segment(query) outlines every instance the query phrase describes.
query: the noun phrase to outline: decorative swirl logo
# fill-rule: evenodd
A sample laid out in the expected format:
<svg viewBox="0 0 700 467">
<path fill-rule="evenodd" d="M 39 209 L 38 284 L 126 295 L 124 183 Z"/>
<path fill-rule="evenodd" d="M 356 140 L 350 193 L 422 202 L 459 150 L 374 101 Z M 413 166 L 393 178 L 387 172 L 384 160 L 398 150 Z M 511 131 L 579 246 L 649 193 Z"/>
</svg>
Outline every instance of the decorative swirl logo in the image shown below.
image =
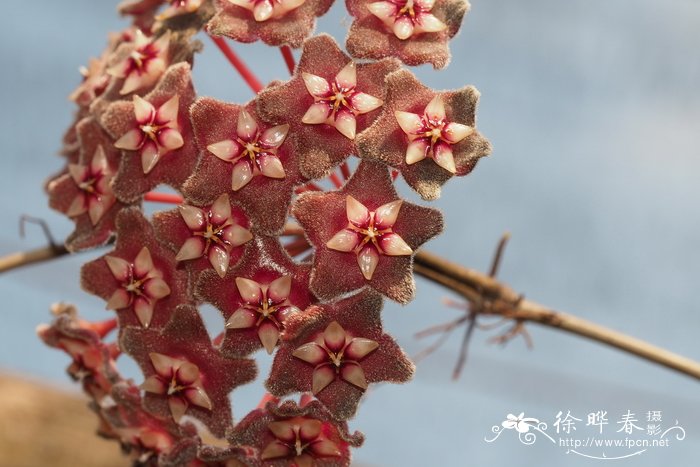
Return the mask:
<svg viewBox="0 0 700 467">
<path fill-rule="evenodd" d="M 531 445 L 535 443 L 537 439 L 537 434 L 529 430 L 533 429 L 548 438 L 551 442 L 556 444 L 556 441 L 546 433 L 547 428 L 547 424 L 535 418 L 525 417 L 522 411 L 517 417 L 512 414 L 508 414 L 500 426 L 496 425 L 492 426 L 491 431 L 496 434 L 492 439 L 483 438 L 486 442 L 490 443 L 494 441 L 506 430 L 514 430 L 518 432 L 518 438 L 522 444 Z"/>
</svg>

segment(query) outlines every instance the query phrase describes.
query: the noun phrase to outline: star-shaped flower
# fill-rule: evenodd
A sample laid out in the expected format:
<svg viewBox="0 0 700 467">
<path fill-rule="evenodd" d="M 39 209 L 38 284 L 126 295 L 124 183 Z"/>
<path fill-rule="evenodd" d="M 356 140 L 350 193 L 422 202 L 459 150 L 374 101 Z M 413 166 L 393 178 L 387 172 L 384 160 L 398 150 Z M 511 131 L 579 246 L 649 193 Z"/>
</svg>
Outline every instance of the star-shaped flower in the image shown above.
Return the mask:
<svg viewBox="0 0 700 467">
<path fill-rule="evenodd" d="M 334 127 L 342 134 L 349 139 L 354 139 L 356 134 L 356 116 L 367 113 L 378 108 L 382 105 L 382 101 L 375 97 L 357 90 L 357 81 L 356 64 L 351 61 L 341 69 L 338 73 L 330 82 L 322 77 L 309 73 L 301 73 L 304 83 L 310 95 L 314 97 L 314 101 L 302 118 L 302 122 L 308 124 L 327 124 Z"/>
<path fill-rule="evenodd" d="M 287 135 L 289 128 L 288 124 L 274 126 L 262 132 L 255 118 L 243 107 L 238 116 L 237 127 L 235 139 L 227 139 L 208 145 L 207 150 L 220 159 L 233 165 L 231 189 L 236 192 L 249 183 L 254 176 L 262 176 L 275 179 L 286 178 L 284 168 L 277 154 L 278 149 L 283 143 Z"/>
<path fill-rule="evenodd" d="M 147 247 L 143 247 L 131 262 L 119 257 L 108 255 L 103 258 L 119 286 L 108 300 L 106 308 L 116 310 L 132 307 L 143 327 L 148 327 L 152 318 L 156 303 L 170 294 L 170 288 L 163 278 L 163 273 L 154 266 L 150 251 Z"/>
<path fill-rule="evenodd" d="M 133 102 L 123 101 L 114 102 L 108 106 L 101 118 L 101 123 L 110 135 L 116 139 L 115 146 L 126 151 L 114 183 L 114 191 L 118 198 L 127 201 L 136 200 L 144 193 L 162 183 L 166 183 L 178 189 L 193 170 L 198 156 L 188 112 L 195 96 L 191 81 L 189 63 L 180 63 L 170 67 L 156 88 L 144 97 L 134 96 Z"/>
<path fill-rule="evenodd" d="M 471 172 L 480 158 L 491 153 L 491 145 L 476 129 L 476 108 L 480 94 L 472 85 L 455 91 L 436 92 L 424 86 L 407 69 L 390 74 L 387 80 L 389 91 L 382 112 L 373 125 L 357 137 L 357 144 L 361 158 L 381 161 L 399 170 L 408 184 L 426 200 L 433 200 L 440 196 L 441 186 L 453 176 L 464 176 Z"/>
<path fill-rule="evenodd" d="M 186 295 L 187 285 L 187 276 L 184 271 L 176 270 L 174 254 L 161 246 L 156 239 L 152 227 L 136 207 L 122 210 L 117 217 L 117 242 L 114 251 L 83 266 L 81 273 L 81 282 L 84 289 L 107 300 L 107 308 L 117 311 L 121 325 L 136 325 L 140 327 L 161 327 L 169 321 L 172 311 L 177 304 L 189 302 Z"/>
<path fill-rule="evenodd" d="M 296 349 L 292 355 L 314 366 L 312 385 L 312 391 L 315 396 L 334 381 L 337 377 L 363 390 L 367 389 L 368 385 L 360 361 L 380 346 L 375 340 L 359 337 L 354 337 L 346 332 L 337 321 L 332 321 L 325 329 L 323 333 L 317 337 L 316 341 L 304 344 Z"/>
<path fill-rule="evenodd" d="M 340 191 L 325 193 L 303 193 L 293 207 L 293 213 L 303 228 L 315 251 L 310 286 L 312 290 L 319 298 L 326 300 L 368 286 L 401 303 L 406 303 L 412 299 L 415 287 L 412 274 L 412 258 L 415 250 L 426 241 L 441 232 L 443 223 L 441 214 L 435 210 L 414 205 L 400 200 L 394 188 L 387 168 L 381 164 L 362 162 L 352 177 Z"/>
<path fill-rule="evenodd" d="M 202 385 L 201 375 L 198 366 L 186 360 L 174 358 L 153 351 L 149 355 L 155 373 L 147 378 L 141 386 L 146 392 L 167 397 L 170 411 L 174 421 L 179 422 L 189 406 L 194 405 L 211 411 L 212 403 Z"/>
<path fill-rule="evenodd" d="M 150 88 L 161 78 L 169 64 L 169 56 L 170 36 L 167 32 L 158 37 L 148 37 L 141 30 L 137 30 L 134 40 L 129 46 L 128 54 L 124 50 L 118 51 L 116 55 L 121 58 L 118 62 L 110 66 L 107 71 L 110 75 L 124 80 L 120 93 L 124 95 L 146 88 Z"/>
<path fill-rule="evenodd" d="M 100 119 L 108 107 L 113 103 L 127 98 L 131 100 L 132 96 L 122 93 L 127 78 L 119 78 L 109 74 L 107 70 L 117 66 L 130 58 L 139 32 L 144 33 L 140 28 L 130 27 L 117 34 L 112 34 L 106 52 L 106 72 L 110 79 L 105 89 L 90 102 L 89 109 L 90 114 Z M 198 47 L 196 41 L 191 40 L 192 31 L 185 30 L 181 31 L 172 29 L 168 32 L 169 40 L 167 58 L 167 63 L 175 65 L 184 62 L 192 64 L 194 54 Z M 151 92 L 160 83 L 170 67 L 166 67 L 152 83 L 136 90 L 129 94 L 137 94 L 142 97 Z M 153 12 L 146 15 L 153 21 Z"/>
<path fill-rule="evenodd" d="M 222 437 L 231 424 L 231 410 L 228 395 L 231 390 L 254 379 L 256 373 L 254 361 L 247 359 L 224 358 L 213 346 L 197 310 L 188 304 L 176 307 L 169 323 L 161 331 L 131 327 L 123 329 L 120 344 L 121 348 L 135 359 L 144 373 L 144 405 L 151 413 L 164 417 L 171 417 L 176 420 L 184 414 L 191 415 L 204 423 L 215 436 Z"/>
<path fill-rule="evenodd" d="M 110 76 L 106 71 L 107 58 L 111 50 L 108 48 L 100 58 L 91 58 L 87 67 L 81 67 L 80 72 L 82 79 L 81 84 L 70 94 L 69 99 L 82 107 L 89 107 L 96 97 L 100 96 L 105 90 L 109 84 Z"/>
<path fill-rule="evenodd" d="M 266 386 L 273 395 L 280 397 L 296 392 L 312 391 L 316 398 L 324 404 L 335 418 L 342 420 L 352 417 L 357 409 L 359 401 L 369 384 L 383 381 L 394 382 L 405 382 L 413 376 L 414 366 L 391 337 L 383 333 L 380 316 L 382 297 L 374 292 L 366 291 L 334 303 L 311 306 L 303 314 L 290 318 L 279 350 L 276 355 Z"/>
<path fill-rule="evenodd" d="M 367 4 L 367 9 L 375 16 L 381 20 L 394 34 L 399 39 L 404 40 L 418 34 L 429 32 L 439 32 L 446 29 L 447 25 L 430 12 L 435 4 L 436 0 L 384 0 Z"/>
<path fill-rule="evenodd" d="M 295 136 L 294 154 L 298 158 L 302 174 L 309 178 L 322 178 L 355 151 L 354 139 L 356 134 L 369 126 L 375 120 L 385 94 L 384 80 L 387 74 L 399 68 L 396 60 L 385 60 L 373 63 L 354 64 L 339 48 L 335 41 L 328 35 L 318 35 L 306 41 L 300 61 L 291 80 L 264 90 L 258 95 L 258 114 L 264 121 L 283 122 L 290 124 L 290 133 Z"/>
<path fill-rule="evenodd" d="M 126 150 L 140 152 L 143 173 L 148 174 L 163 156 L 169 152 L 180 148 L 185 144 L 178 123 L 179 96 L 175 95 L 156 109 L 151 103 L 134 94 L 133 103 L 136 127 L 130 130 L 119 138 L 115 143 L 115 147 Z"/>
<path fill-rule="evenodd" d="M 247 229 L 248 223 L 246 218 L 237 206 L 231 206 L 228 194 L 223 194 L 210 206 L 199 207 L 187 204 L 180 205 L 177 210 L 155 213 L 154 218 L 154 225 L 160 239 L 171 245 L 174 251 L 178 251 L 175 260 L 191 262 L 195 275 L 206 269 L 213 268 L 220 277 L 224 277 L 230 265 L 235 265 L 244 252 L 242 246 L 253 238 L 251 232 Z"/>
<path fill-rule="evenodd" d="M 295 48 L 300 47 L 302 43 L 311 33 L 315 25 L 315 18 L 326 13 L 332 4 L 334 0 L 217 0 L 217 13 L 208 24 L 208 31 L 213 34 L 226 36 L 240 42 L 248 43 L 260 40 L 269 45 L 276 46 L 288 45 Z"/>
<path fill-rule="evenodd" d="M 73 162 L 69 162 L 65 173 L 53 179 L 47 184 L 50 206 L 72 218 L 76 224 L 75 229 L 66 241 L 66 246 L 71 252 L 104 244 L 111 238 L 115 229 L 115 217 L 126 205 L 116 200 L 111 187 L 111 181 L 119 163 L 120 154 L 112 147 L 110 138 L 93 118 L 87 117 L 77 125 L 76 133 L 78 140 L 78 158 Z"/>
<path fill-rule="evenodd" d="M 414 252 L 400 236 L 391 230 L 399 213 L 403 200 L 396 200 L 378 207 L 375 211 L 371 211 L 360 202 L 348 194 L 346 200 L 346 213 L 348 221 L 348 225 L 333 236 L 325 245 L 330 249 L 343 252 L 354 252 L 357 256 L 358 264 L 365 279 L 371 280 L 378 263 L 380 255 L 397 256 L 409 256 Z"/>
<path fill-rule="evenodd" d="M 306 265 L 297 265 L 286 253 L 276 238 L 259 236 L 252 243 L 240 264 L 223 279 L 207 273 L 201 275 L 196 286 L 195 295 L 198 299 L 211 303 L 221 310 L 226 320 L 226 334 L 220 350 L 226 355 L 245 356 L 262 347 L 269 353 L 273 352 L 284 329 L 286 320 L 292 315 L 299 313 L 314 301 L 308 289 L 310 267 Z"/>
<path fill-rule="evenodd" d="M 243 106 L 223 102 L 208 98 L 201 98 L 192 106 L 191 113 L 195 136 L 202 151 L 201 162 L 183 188 L 185 195 L 197 204 L 209 204 L 222 193 L 229 193 L 231 199 L 241 204 L 248 215 L 255 230 L 264 233 L 277 233 L 284 226 L 294 188 L 306 181 L 299 172 L 297 158 L 293 157 L 292 146 L 287 137 L 289 125 L 275 123 L 263 124 L 257 115 L 253 103 Z"/>
<path fill-rule="evenodd" d="M 347 424 L 334 420 L 329 412 L 316 400 L 300 407 L 291 401 L 278 406 L 271 402 L 265 408 L 254 410 L 236 425 L 229 438 L 232 444 L 255 446 L 263 466 L 276 467 L 288 466 L 307 467 L 317 466 L 332 467 L 346 467 L 350 465 L 350 447 L 359 447 L 364 439 L 360 433 L 349 434 Z"/>
<path fill-rule="evenodd" d="M 347 9 L 355 19 L 351 26 L 346 45 L 351 55 L 358 58 L 378 59 L 388 57 L 396 57 L 408 65 L 417 65 L 430 63 L 437 69 L 443 68 L 449 63 L 450 55 L 447 42 L 458 33 L 464 16 L 469 8 L 469 3 L 465 0 L 346 0 Z"/>
<path fill-rule="evenodd" d="M 66 214 L 70 217 L 74 217 L 87 213 L 93 226 L 99 222 L 116 201 L 109 185 L 113 175 L 113 170 L 110 166 L 103 147 L 99 145 L 88 165 L 76 164 L 69 164 L 69 175 L 79 190 L 71 203 Z"/>
</svg>

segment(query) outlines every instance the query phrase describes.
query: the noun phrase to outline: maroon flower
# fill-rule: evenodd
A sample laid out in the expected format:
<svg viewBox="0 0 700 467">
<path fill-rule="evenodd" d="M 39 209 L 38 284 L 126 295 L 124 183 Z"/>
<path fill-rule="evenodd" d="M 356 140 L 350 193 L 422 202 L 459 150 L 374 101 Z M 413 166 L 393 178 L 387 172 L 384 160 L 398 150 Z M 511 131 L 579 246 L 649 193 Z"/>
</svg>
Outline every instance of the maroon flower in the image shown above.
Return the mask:
<svg viewBox="0 0 700 467">
<path fill-rule="evenodd" d="M 364 440 L 360 433 L 349 434 L 346 422 L 334 421 L 331 415 L 317 400 L 300 407 L 293 402 L 289 401 L 278 407 L 273 403 L 268 403 L 264 409 L 257 409 L 248 414 L 235 428 L 229 438 L 233 445 L 250 445 L 257 448 L 262 464 L 267 467 L 295 466 L 300 467 L 338 467 L 350 465 L 350 447 L 359 447 Z"/>
<path fill-rule="evenodd" d="M 110 239 L 115 229 L 115 217 L 126 205 L 116 200 L 111 187 L 111 181 L 118 166 L 120 155 L 112 146 L 110 138 L 93 118 L 85 118 L 77 126 L 80 157 L 75 163 L 69 163 L 67 172 L 47 184 L 50 206 L 75 220 L 76 227 L 66 241 L 66 246 L 71 252 L 104 244 Z"/>
<path fill-rule="evenodd" d="M 102 116 L 101 122 L 104 128 L 117 140 L 114 146 L 125 150 L 123 160 L 114 182 L 114 191 L 118 198 L 127 201 L 132 201 L 161 183 L 166 183 L 178 189 L 191 173 L 197 161 L 197 152 L 188 113 L 189 107 L 194 100 L 195 95 L 190 76 L 190 64 L 180 63 L 169 68 L 156 88 L 144 97 L 134 96 L 133 102 L 122 101 L 111 103 Z"/>
<path fill-rule="evenodd" d="M 177 210 L 155 213 L 154 218 L 154 226 L 161 240 L 169 244 L 177 254 L 175 259 L 180 262 L 185 261 L 192 264 L 192 268 L 196 275 L 206 269 L 213 268 L 220 277 L 224 277 L 230 265 L 235 265 L 244 252 L 242 246 L 252 239 L 252 233 L 247 229 L 248 221 L 239 208 L 231 205 L 228 194 L 222 194 L 211 206 L 199 207 L 186 204 L 180 205 Z"/>
<path fill-rule="evenodd" d="M 181 148 L 184 144 L 178 121 L 179 96 L 175 95 L 157 109 L 151 104 L 139 96 L 134 94 L 133 100 L 134 112 L 136 119 L 136 127 L 130 130 L 119 138 L 114 144 L 116 148 L 132 151 L 139 151 L 141 155 L 141 162 L 144 175 L 148 174 L 156 165 L 162 156 L 171 151 Z"/>
<path fill-rule="evenodd" d="M 51 325 L 42 324 L 37 329 L 37 333 L 46 345 L 63 350 L 71 357 L 72 361 L 67 370 L 68 374 L 76 381 L 81 381 L 86 392 L 98 402 L 111 391 L 112 385 L 118 381 L 119 377 L 108 345 L 103 342 L 103 337 L 115 326 L 109 322 L 101 323 L 91 323 L 78 318 L 76 310 L 73 306 L 62 304 L 52 306 L 52 311 L 57 317 Z"/>
<path fill-rule="evenodd" d="M 83 266 L 81 273 L 81 282 L 84 289 L 108 301 L 107 308 L 117 311 L 121 326 L 132 325 L 147 327 L 161 327 L 169 321 L 172 311 L 177 304 L 187 303 L 187 274 L 176 269 L 174 254 L 165 249 L 157 242 L 152 227 L 137 208 L 130 208 L 122 211 L 117 218 L 117 243 L 113 252 Z"/>
<path fill-rule="evenodd" d="M 279 350 L 276 355 L 266 386 L 273 395 L 280 397 L 291 393 L 310 391 L 325 405 L 335 418 L 342 420 L 350 418 L 355 414 L 360 399 L 370 383 L 383 382 L 406 382 L 413 376 L 414 366 L 391 337 L 383 333 L 380 316 L 383 298 L 374 292 L 366 291 L 335 303 L 312 306 L 303 314 L 290 318 Z"/>
<path fill-rule="evenodd" d="M 217 13 L 208 24 L 208 29 L 212 34 L 226 36 L 240 42 L 248 43 L 260 40 L 269 45 L 275 46 L 288 45 L 296 48 L 301 46 L 302 42 L 311 34 L 315 24 L 315 18 L 326 13 L 332 4 L 334 0 L 217 0 Z"/>
<path fill-rule="evenodd" d="M 180 417 L 186 414 L 195 417 L 204 423 L 216 437 L 222 437 L 231 424 L 231 412 L 228 394 L 235 387 L 255 379 L 255 365 L 252 360 L 224 358 L 213 346 L 197 310 L 190 305 L 181 305 L 176 308 L 169 323 L 161 331 L 128 327 L 123 330 L 120 342 L 121 348 L 135 359 L 141 368 L 146 378 L 142 386 L 145 391 L 144 402 L 145 408 L 154 414 L 179 421 Z"/>
<path fill-rule="evenodd" d="M 450 55 L 447 43 L 459 30 L 463 17 L 469 9 L 469 3 L 465 0 L 346 0 L 347 9 L 356 18 L 351 26 L 346 45 L 351 55 L 358 58 L 380 59 L 387 57 L 396 57 L 408 65 L 417 65 L 430 63 L 437 69 L 443 68 L 449 63 Z"/>
<path fill-rule="evenodd" d="M 69 98 L 81 107 L 87 107 L 99 96 L 105 91 L 110 80 L 110 76 L 106 71 L 106 67 L 108 55 L 111 51 L 109 47 L 100 58 L 91 58 L 87 67 L 81 67 L 80 72 L 83 79 L 80 85 L 70 94 Z"/>
<path fill-rule="evenodd" d="M 316 248 L 310 286 L 313 292 L 320 298 L 326 300 L 368 286 L 401 303 L 408 303 L 413 297 L 415 287 L 412 272 L 412 256 L 418 247 L 441 232 L 443 224 L 442 217 L 438 211 L 401 201 L 397 195 L 386 167 L 378 163 L 362 162 L 353 176 L 340 191 L 327 193 L 303 193 L 293 207 L 293 213 L 304 229 L 311 244 Z"/>
<path fill-rule="evenodd" d="M 212 402 L 203 387 L 200 371 L 197 365 L 186 360 L 174 358 L 155 352 L 150 352 L 149 357 L 155 373 L 147 378 L 141 386 L 146 392 L 167 397 L 170 412 L 174 421 L 179 422 L 189 406 L 193 405 L 212 411 Z"/>
<path fill-rule="evenodd" d="M 306 265 L 296 265 L 275 238 L 259 236 L 255 239 L 239 266 L 222 279 L 212 274 L 205 273 L 200 276 L 195 294 L 198 299 L 211 303 L 221 310 L 226 320 L 226 334 L 220 350 L 226 355 L 245 356 L 262 347 L 269 353 L 273 351 L 284 328 L 284 324 L 291 315 L 299 313 L 314 301 L 308 289 L 310 267 Z"/>
<path fill-rule="evenodd" d="M 169 58 L 170 36 L 167 32 L 158 37 L 147 37 L 141 30 L 137 30 L 134 41 L 124 46 L 130 48 L 127 55 L 124 50 L 118 51 L 116 55 L 121 58 L 118 62 L 110 66 L 107 71 L 110 75 L 124 80 L 120 93 L 124 95 L 153 86 L 161 77 L 170 63 Z"/>
<path fill-rule="evenodd" d="M 197 11 L 201 7 L 205 0 L 168 0 L 168 7 L 156 16 L 157 20 L 161 21 L 178 16 L 193 13 Z"/>
<path fill-rule="evenodd" d="M 141 391 L 131 380 L 117 382 L 112 388 L 110 396 L 114 402 L 97 407 L 102 423 L 100 434 L 109 437 L 119 439 L 123 447 L 135 464 L 140 465 L 188 465 L 196 456 L 199 442 L 194 425 L 179 426 L 172 419 L 155 417 L 143 409 Z"/>
<path fill-rule="evenodd" d="M 369 126 L 377 116 L 385 94 L 384 76 L 398 68 L 396 60 L 385 60 L 374 63 L 355 64 L 341 51 L 336 43 L 329 35 L 319 35 L 306 41 L 299 64 L 292 79 L 285 83 L 265 89 L 258 95 L 258 113 L 263 120 L 273 122 L 287 122 L 290 126 L 290 133 L 295 136 L 294 155 L 298 157 L 302 174 L 309 178 L 321 178 L 327 175 L 333 168 L 355 152 L 355 135 Z"/>
<path fill-rule="evenodd" d="M 192 107 L 191 112 L 194 131 L 197 141 L 203 152 L 199 166 L 185 184 L 183 190 L 187 197 L 197 204 L 209 204 L 222 193 L 229 193 L 231 199 L 241 204 L 250 217 L 254 230 L 264 233 L 276 233 L 282 228 L 286 219 L 294 187 L 303 183 L 304 179 L 299 172 L 296 157 L 292 157 L 292 145 L 287 139 L 289 125 L 277 124 L 263 125 L 259 120 L 252 103 L 245 106 L 230 104 L 208 98 L 201 98 Z"/>
<path fill-rule="evenodd" d="M 423 85 L 407 69 L 390 74 L 387 80 L 389 89 L 386 102 L 381 114 L 372 126 L 358 136 L 357 143 L 360 157 L 383 162 L 399 170 L 408 184 L 426 200 L 433 200 L 440 196 L 441 186 L 453 176 L 464 176 L 471 172 L 480 158 L 491 153 L 491 145 L 476 129 L 476 109 L 480 93 L 471 85 L 455 91 L 435 92 Z"/>
</svg>

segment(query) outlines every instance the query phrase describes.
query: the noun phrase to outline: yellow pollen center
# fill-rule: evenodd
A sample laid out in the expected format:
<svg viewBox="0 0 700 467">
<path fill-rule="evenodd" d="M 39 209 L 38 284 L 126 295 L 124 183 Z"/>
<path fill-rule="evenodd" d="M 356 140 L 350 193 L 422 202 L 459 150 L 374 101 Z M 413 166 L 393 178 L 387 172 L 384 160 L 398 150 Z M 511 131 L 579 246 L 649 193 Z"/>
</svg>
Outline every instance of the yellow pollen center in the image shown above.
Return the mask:
<svg viewBox="0 0 700 467">
<path fill-rule="evenodd" d="M 130 56 L 135 63 L 138 68 L 142 68 L 143 66 L 143 61 L 146 57 L 146 56 L 137 50 L 134 50 L 130 55 Z"/>
<path fill-rule="evenodd" d="M 78 185 L 80 189 L 89 193 L 94 193 L 95 189 L 93 185 L 97 182 L 95 178 L 92 178 L 82 182 Z"/>
<path fill-rule="evenodd" d="M 155 141 L 157 137 L 157 132 L 162 128 L 156 125 L 149 124 L 145 124 L 147 125 L 141 125 L 140 128 L 150 139 Z"/>
<path fill-rule="evenodd" d="M 140 281 L 132 281 L 128 284 L 127 284 L 125 288 L 127 292 L 140 294 L 140 288 L 142 284 L 142 281 L 138 280 Z"/>
<path fill-rule="evenodd" d="M 399 11 L 399 15 L 408 13 L 411 17 L 415 17 L 414 5 L 413 0 L 408 0 L 404 7 Z"/>
</svg>

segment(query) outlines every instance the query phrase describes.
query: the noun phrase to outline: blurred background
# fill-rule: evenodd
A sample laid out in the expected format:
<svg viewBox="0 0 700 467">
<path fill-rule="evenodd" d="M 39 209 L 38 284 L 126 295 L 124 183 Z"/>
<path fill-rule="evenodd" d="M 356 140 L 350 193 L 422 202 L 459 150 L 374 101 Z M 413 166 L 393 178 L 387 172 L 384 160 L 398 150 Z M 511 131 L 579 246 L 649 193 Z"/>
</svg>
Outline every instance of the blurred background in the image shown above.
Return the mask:
<svg viewBox="0 0 700 467">
<path fill-rule="evenodd" d="M 451 42 L 452 64 L 441 73 L 424 66 L 415 71 L 427 85 L 445 90 L 473 83 L 482 93 L 477 126 L 494 144 L 493 155 L 480 163 L 471 176 L 450 182 L 435 205 L 444 211 L 448 230 L 426 248 L 470 267 L 487 270 L 497 240 L 506 230 L 512 234 L 499 277 L 529 298 L 635 336 L 699 361 L 700 308 L 696 294 L 700 277 L 700 57 L 700 1 L 686 0 L 609 2 L 601 0 L 475 0 L 458 37 Z M 497 333 L 476 331 L 460 381 L 450 380 L 460 343 L 460 330 L 441 349 L 420 363 L 415 379 L 405 386 L 384 385 L 371 389 L 351 427 L 367 434 L 366 444 L 354 454 L 358 464 L 382 466 L 471 465 L 583 466 L 600 462 L 576 456 L 542 438 L 531 446 L 524 446 L 511 431 L 490 444 L 483 439 L 511 413 L 534 417 L 551 424 L 560 410 L 582 419 L 576 435 L 586 437 L 586 413 L 607 410 L 612 433 L 621 426 L 614 423 L 630 409 L 645 428 L 647 411 L 662 411 L 664 428 L 677 423 L 686 429 L 686 438 L 619 462 L 634 466 L 695 465 L 700 444 L 700 382 L 583 339 L 530 324 L 535 347 L 530 352 L 519 338 L 502 347 L 487 343 Z M 118 31 L 127 24 L 115 15 L 116 2 L 84 0 L 4 2 L 0 20 L 1 88 L 0 125 L 2 144 L 0 198 L 0 255 L 45 245 L 40 229 L 30 227 L 25 239 L 18 236 L 18 218 L 24 213 L 46 219 L 59 240 L 72 231 L 72 223 L 48 209 L 41 184 L 63 163 L 56 155 L 62 134 L 71 121 L 73 106 L 65 97 L 79 82 L 78 67 L 104 49 L 107 31 Z M 108 317 L 102 301 L 79 290 L 79 265 L 104 252 L 90 252 L 0 275 L 3 320 L 0 329 L 0 373 L 20 375 L 78 393 L 64 372 L 68 357 L 42 346 L 33 333 L 37 324 L 49 321 L 48 305 L 61 300 L 76 303 L 83 314 L 96 320 Z M 448 292 L 420 279 L 417 299 L 404 308 L 387 302 L 384 313 L 386 328 L 412 356 L 431 343 L 413 338 L 420 329 L 458 317 L 460 312 L 441 305 Z M 207 40 L 204 53 L 196 58 L 195 85 L 200 94 L 237 102 L 249 101 L 253 94 Z M 234 47 L 264 81 L 288 76 L 279 51 L 258 44 Z M 351 20 L 339 0 L 316 28 L 343 40 Z M 237 420 L 255 406 L 262 392 L 262 379 L 233 393 Z M 205 307 L 207 322 L 216 329 L 224 325 L 217 311 Z M 135 365 L 125 364 L 122 371 L 140 381 Z M 262 357 L 261 374 L 265 376 L 270 361 Z M 622 451 L 605 451 L 610 458 Z"/>
</svg>

